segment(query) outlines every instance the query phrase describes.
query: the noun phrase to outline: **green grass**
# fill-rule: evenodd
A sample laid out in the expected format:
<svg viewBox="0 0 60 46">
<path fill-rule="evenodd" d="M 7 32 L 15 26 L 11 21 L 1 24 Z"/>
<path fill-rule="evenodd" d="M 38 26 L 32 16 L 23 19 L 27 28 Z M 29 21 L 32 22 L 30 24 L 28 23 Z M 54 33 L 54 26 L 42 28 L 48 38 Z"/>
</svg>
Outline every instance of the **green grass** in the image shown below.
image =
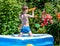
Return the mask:
<svg viewBox="0 0 60 46">
<path fill-rule="evenodd" d="M 56 46 L 60 46 L 60 45 L 54 45 Z"/>
</svg>

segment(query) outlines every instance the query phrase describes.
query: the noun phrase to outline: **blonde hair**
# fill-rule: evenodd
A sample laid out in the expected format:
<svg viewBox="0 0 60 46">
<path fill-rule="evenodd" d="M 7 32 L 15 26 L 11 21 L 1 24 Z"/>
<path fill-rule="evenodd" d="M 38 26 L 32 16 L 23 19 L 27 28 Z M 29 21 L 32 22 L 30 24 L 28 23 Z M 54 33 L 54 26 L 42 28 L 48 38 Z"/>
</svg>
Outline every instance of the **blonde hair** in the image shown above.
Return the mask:
<svg viewBox="0 0 60 46">
<path fill-rule="evenodd" d="M 23 5 L 22 10 L 24 11 L 28 9 L 28 6 L 27 5 Z"/>
</svg>

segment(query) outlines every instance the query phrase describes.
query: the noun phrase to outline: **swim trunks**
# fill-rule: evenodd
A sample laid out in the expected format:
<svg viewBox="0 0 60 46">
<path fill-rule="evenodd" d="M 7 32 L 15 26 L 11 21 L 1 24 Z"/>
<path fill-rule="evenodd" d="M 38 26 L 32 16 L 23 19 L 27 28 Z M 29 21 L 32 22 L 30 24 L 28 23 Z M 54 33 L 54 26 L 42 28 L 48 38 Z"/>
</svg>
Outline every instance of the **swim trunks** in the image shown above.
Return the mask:
<svg viewBox="0 0 60 46">
<path fill-rule="evenodd" d="M 21 30 L 22 33 L 28 33 L 30 31 L 30 27 L 28 26 L 23 26 Z"/>
</svg>

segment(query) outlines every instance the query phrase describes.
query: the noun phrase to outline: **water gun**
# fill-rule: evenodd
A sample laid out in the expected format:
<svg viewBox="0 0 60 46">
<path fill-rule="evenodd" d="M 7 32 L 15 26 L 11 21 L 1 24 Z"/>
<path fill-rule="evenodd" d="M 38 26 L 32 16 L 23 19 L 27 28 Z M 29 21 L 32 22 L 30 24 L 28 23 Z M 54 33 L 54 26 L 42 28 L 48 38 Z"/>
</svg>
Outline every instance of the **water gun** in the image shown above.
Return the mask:
<svg viewBox="0 0 60 46">
<path fill-rule="evenodd" d="M 29 9 L 27 10 L 30 11 L 37 9 L 36 8 L 36 7 Z"/>
</svg>

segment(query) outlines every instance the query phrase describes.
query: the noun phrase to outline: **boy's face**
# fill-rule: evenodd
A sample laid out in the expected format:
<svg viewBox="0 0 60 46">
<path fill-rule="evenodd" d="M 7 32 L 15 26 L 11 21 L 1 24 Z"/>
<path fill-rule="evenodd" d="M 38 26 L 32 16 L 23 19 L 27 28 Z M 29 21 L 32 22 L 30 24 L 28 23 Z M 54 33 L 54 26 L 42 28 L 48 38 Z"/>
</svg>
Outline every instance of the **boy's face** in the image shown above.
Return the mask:
<svg viewBox="0 0 60 46">
<path fill-rule="evenodd" d="M 23 6 L 22 9 L 24 13 L 28 13 L 28 6 Z"/>
<path fill-rule="evenodd" d="M 25 13 L 28 13 L 28 9 L 27 10 L 26 8 Z"/>
</svg>

